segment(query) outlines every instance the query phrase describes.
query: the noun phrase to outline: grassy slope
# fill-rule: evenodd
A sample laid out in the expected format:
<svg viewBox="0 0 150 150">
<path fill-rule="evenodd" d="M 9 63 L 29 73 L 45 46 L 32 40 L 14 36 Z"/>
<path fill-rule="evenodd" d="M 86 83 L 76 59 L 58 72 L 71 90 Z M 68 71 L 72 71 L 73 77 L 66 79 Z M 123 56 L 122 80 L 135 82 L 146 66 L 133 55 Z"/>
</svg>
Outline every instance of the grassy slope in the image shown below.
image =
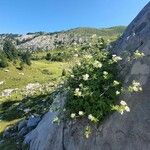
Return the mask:
<svg viewBox="0 0 150 150">
<path fill-rule="evenodd" d="M 32 83 L 36 82 L 43 83 L 49 81 L 53 81 L 57 80 L 57 78 L 61 76 L 62 70 L 62 69 L 67 67 L 68 65 L 68 63 L 66 62 L 50 62 L 42 60 L 37 60 L 39 61 L 32 61 L 32 66 L 30 67 L 26 66 L 23 71 L 18 70 L 12 65 L 7 68 L 3 69 L 0 70 L 0 81 L 4 81 L 4 84 L 2 85 L 0 85 L 0 91 L 1 91 L 7 88 L 19 88 L 28 84 L 28 83 Z M 41 72 L 45 69 L 47 69 L 51 74 L 52 75 L 44 74 Z M 10 72 L 5 72 L 6 69 L 10 70 L 8 71 Z M 24 75 L 18 74 L 20 73 L 24 73 Z"/>
<path fill-rule="evenodd" d="M 124 26 L 115 26 L 117 27 L 103 28 L 99 28 L 101 29 L 95 28 L 89 28 L 83 27 L 85 28 L 79 28 L 73 29 L 66 31 L 67 34 L 67 32 L 71 34 L 75 34 L 83 36 L 92 36 L 94 34 L 98 34 L 96 35 L 103 37 L 105 40 L 110 39 L 112 42 L 112 40 L 116 40 L 116 38 L 118 38 L 124 31 L 126 27 Z"/>
<path fill-rule="evenodd" d="M 71 63 L 67 62 L 50 62 L 42 60 L 37 60 L 39 61 L 32 61 L 32 66 L 30 67 L 26 66 L 23 71 L 20 71 L 18 70 L 12 65 L 7 68 L 9 71 L 10 72 L 5 72 L 6 69 L 1 69 L 0 72 L 0 81 L 4 81 L 6 82 L 2 85 L 0 85 L 0 92 L 4 90 L 4 89 L 13 88 L 21 88 L 25 86 L 29 83 L 39 82 L 41 84 L 49 82 L 57 82 L 60 77 L 61 77 L 62 71 L 64 69 L 69 68 L 69 67 Z M 16 122 L 17 120 L 15 117 L 14 120 L 1 120 L 0 123 L 0 132 L 2 132 L 6 126 L 12 124 Z M 11 101 L 21 100 L 22 97 L 18 95 L 17 94 L 17 99 L 16 97 L 4 98 L 0 98 L 0 104 L 2 104 L 9 99 L 11 99 Z M 50 74 L 43 74 L 42 71 L 43 69 L 49 70 Z M 3 112 L 2 107 L 3 106 L 0 106 L 1 108 L 0 113 L 5 113 L 5 109 Z M 24 73 L 24 75 L 20 75 L 19 73 Z M 10 109 L 12 110 L 11 107 Z"/>
<path fill-rule="evenodd" d="M 50 62 L 44 60 L 40 60 L 36 61 L 32 61 L 32 67 L 26 66 L 23 71 L 20 71 L 16 69 L 13 65 L 11 65 L 7 68 L 3 69 L 0 70 L 0 81 L 5 81 L 4 85 L 0 85 L 0 92 L 5 89 L 12 88 L 21 88 L 25 86 L 29 83 L 39 82 L 39 83 L 43 84 L 48 82 L 52 82 L 57 83 L 59 78 L 61 77 L 62 71 L 64 69 L 66 69 L 70 67 L 70 65 L 74 62 Z M 3 115 L 3 119 L 0 119 L 0 138 L 2 135 L 2 133 L 6 127 L 15 124 L 26 115 L 23 111 L 18 111 L 17 109 L 20 102 L 20 101 L 24 104 L 24 109 L 26 108 L 30 108 L 33 113 L 35 112 L 40 114 L 43 110 L 48 111 L 44 109 L 46 108 L 48 109 L 52 101 L 49 98 L 49 94 L 47 95 L 40 95 L 34 96 L 24 100 L 22 96 L 21 95 L 13 96 L 12 96 L 8 98 L 0 98 L 0 114 L 1 118 Z M 20 145 L 18 145 L 11 139 L 9 140 L 7 140 L 2 144 L 0 144 L 0 149 L 7 150 L 11 149 L 14 150 L 20 150 Z M 50 72 L 50 76 L 49 74 L 44 74 L 41 72 L 45 69 Z M 44 99 L 47 99 L 46 102 L 41 101 Z M 10 72 L 5 72 L 6 69 L 10 70 L 8 71 Z M 44 54 L 40 53 L 40 55 L 45 55 L 45 52 Z M 24 73 L 24 75 L 18 74 L 20 73 Z"/>
</svg>

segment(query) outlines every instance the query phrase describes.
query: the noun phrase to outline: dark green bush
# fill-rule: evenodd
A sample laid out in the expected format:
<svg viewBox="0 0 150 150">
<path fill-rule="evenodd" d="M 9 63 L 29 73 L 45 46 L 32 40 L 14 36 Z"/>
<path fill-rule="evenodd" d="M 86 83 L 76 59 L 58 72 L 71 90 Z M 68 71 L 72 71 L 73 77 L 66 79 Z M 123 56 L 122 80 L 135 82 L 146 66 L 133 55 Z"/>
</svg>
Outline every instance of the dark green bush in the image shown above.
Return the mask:
<svg viewBox="0 0 150 150">
<path fill-rule="evenodd" d="M 21 61 L 19 65 L 20 67 L 17 69 L 22 70 L 24 69 L 24 62 Z"/>
<path fill-rule="evenodd" d="M 12 42 L 10 40 L 6 40 L 3 46 L 3 50 L 9 60 L 11 60 L 11 61 L 17 58 L 18 56 L 17 50 L 16 49 Z"/>
<path fill-rule="evenodd" d="M 73 53 L 69 51 L 62 51 L 64 52 L 60 52 L 52 53 L 54 54 L 48 53 L 45 58 L 45 59 L 51 61 L 58 61 L 59 62 L 68 61 L 71 57 L 72 59 Z"/>
<path fill-rule="evenodd" d="M 8 65 L 8 61 L 6 57 L 2 54 L 0 54 L 0 67 L 3 68 L 7 67 Z"/>
<path fill-rule="evenodd" d="M 21 56 L 22 62 L 30 66 L 31 64 L 31 53 L 28 51 L 27 51 L 21 54 Z"/>
<path fill-rule="evenodd" d="M 66 69 L 63 69 L 62 72 L 62 76 L 66 76 L 67 74 Z"/>
<path fill-rule="evenodd" d="M 47 53 L 46 57 L 44 58 L 49 61 L 52 59 L 52 54 L 51 53 Z"/>
</svg>

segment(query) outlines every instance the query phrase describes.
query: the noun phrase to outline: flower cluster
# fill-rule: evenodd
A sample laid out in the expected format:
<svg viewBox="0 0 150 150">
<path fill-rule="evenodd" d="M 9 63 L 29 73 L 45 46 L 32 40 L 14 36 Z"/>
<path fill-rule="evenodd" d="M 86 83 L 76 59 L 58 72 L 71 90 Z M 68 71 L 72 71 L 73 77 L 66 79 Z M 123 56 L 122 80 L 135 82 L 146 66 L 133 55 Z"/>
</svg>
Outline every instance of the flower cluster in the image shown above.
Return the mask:
<svg viewBox="0 0 150 150">
<path fill-rule="evenodd" d="M 57 116 L 53 118 L 52 123 L 55 123 L 59 124 L 60 122 L 60 120 Z"/>
<path fill-rule="evenodd" d="M 137 92 L 142 91 L 142 88 L 140 83 L 135 81 L 136 80 L 133 80 L 132 85 L 129 86 L 128 89 L 129 92 Z"/>
<path fill-rule="evenodd" d="M 87 81 L 89 79 L 89 75 L 87 74 L 83 75 L 82 76 L 84 81 Z"/>
<path fill-rule="evenodd" d="M 79 114 L 79 117 L 80 116 L 84 116 L 85 113 L 83 111 L 79 111 L 78 114 L 78 115 L 75 115 L 77 114 L 75 113 L 71 113 L 70 117 L 73 119 L 77 117 L 78 117 Z"/>
<path fill-rule="evenodd" d="M 113 86 L 116 86 L 120 84 L 118 81 L 114 80 L 113 82 Z"/>
<path fill-rule="evenodd" d="M 98 122 L 98 119 L 96 118 L 91 114 L 87 116 L 89 117 L 88 118 L 90 121 L 95 123 Z"/>
<path fill-rule="evenodd" d="M 86 59 L 90 59 L 94 57 L 93 56 L 89 54 L 90 55 L 84 55 L 85 60 Z"/>
<path fill-rule="evenodd" d="M 107 71 L 103 71 L 103 77 L 104 79 L 108 79 L 108 72 Z"/>
<path fill-rule="evenodd" d="M 130 112 L 130 109 L 125 101 L 122 100 L 120 103 L 120 105 L 116 105 L 112 107 L 112 110 L 118 111 L 122 116 L 124 112 L 124 111 L 129 112 Z"/>
<path fill-rule="evenodd" d="M 90 126 L 86 126 L 84 130 L 84 135 L 86 138 L 90 138 L 89 137 L 91 133 L 91 129 Z"/>
<path fill-rule="evenodd" d="M 73 120 L 76 116 L 76 114 L 74 113 L 73 114 L 72 112 L 71 117 Z"/>
<path fill-rule="evenodd" d="M 145 56 L 145 54 L 141 52 L 138 51 L 140 50 L 136 50 L 133 55 L 133 58 L 136 59 L 143 58 L 141 57 Z"/>
<path fill-rule="evenodd" d="M 112 58 L 113 62 L 117 62 L 122 60 L 122 58 L 121 57 L 116 55 L 112 55 Z"/>
<path fill-rule="evenodd" d="M 101 68 L 102 67 L 102 63 L 96 60 L 95 62 L 94 60 L 93 66 L 96 68 Z"/>
<path fill-rule="evenodd" d="M 74 92 L 74 95 L 78 97 L 82 96 L 82 93 L 79 88 L 76 88 Z"/>
</svg>

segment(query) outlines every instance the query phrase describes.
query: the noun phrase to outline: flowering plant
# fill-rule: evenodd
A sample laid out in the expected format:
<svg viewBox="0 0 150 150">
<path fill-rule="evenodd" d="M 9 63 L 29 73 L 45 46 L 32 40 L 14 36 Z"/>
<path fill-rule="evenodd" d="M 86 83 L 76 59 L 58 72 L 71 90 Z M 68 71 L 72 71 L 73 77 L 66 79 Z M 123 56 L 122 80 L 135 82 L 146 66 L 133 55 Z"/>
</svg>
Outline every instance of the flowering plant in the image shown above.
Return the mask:
<svg viewBox="0 0 150 150">
<path fill-rule="evenodd" d="M 122 60 L 121 57 L 115 55 L 111 56 L 107 51 L 98 47 L 93 47 L 92 45 L 91 49 L 88 49 L 85 54 L 81 60 L 80 65 L 78 65 L 78 64 L 74 66 L 71 73 L 68 78 L 68 85 L 69 89 L 67 97 L 66 106 L 67 114 L 70 118 L 83 117 L 83 116 L 88 118 L 88 120 L 95 123 L 101 120 L 108 114 L 112 111 L 112 105 L 114 105 L 120 94 L 121 88 L 121 83 L 117 75 L 117 62 Z M 111 61 L 113 63 L 110 63 L 110 59 Z M 101 43 L 101 47 L 103 47 L 102 45 Z"/>
</svg>

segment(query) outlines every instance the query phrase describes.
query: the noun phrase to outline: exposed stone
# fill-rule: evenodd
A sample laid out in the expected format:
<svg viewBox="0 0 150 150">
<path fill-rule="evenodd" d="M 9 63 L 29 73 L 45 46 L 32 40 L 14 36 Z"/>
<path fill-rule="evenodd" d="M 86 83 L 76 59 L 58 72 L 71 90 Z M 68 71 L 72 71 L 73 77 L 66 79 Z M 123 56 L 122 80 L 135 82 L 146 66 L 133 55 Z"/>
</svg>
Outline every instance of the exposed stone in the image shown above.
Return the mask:
<svg viewBox="0 0 150 150">
<path fill-rule="evenodd" d="M 10 128 L 8 127 L 4 130 L 3 135 L 3 137 L 6 138 L 10 137 Z"/>
<path fill-rule="evenodd" d="M 19 131 L 24 127 L 27 125 L 27 120 L 22 120 L 18 125 L 18 131 Z"/>
<path fill-rule="evenodd" d="M 6 97 L 11 95 L 11 93 L 15 90 L 13 89 L 6 89 L 2 91 L 1 96 L 3 97 L 7 96 Z"/>
<path fill-rule="evenodd" d="M 21 137 L 25 136 L 28 132 L 28 128 L 26 127 L 24 127 L 19 131 L 18 136 Z"/>
<path fill-rule="evenodd" d="M 37 125 L 41 119 L 40 117 L 30 117 L 27 122 L 27 128 L 34 128 L 36 125 L 37 127 Z"/>
</svg>

